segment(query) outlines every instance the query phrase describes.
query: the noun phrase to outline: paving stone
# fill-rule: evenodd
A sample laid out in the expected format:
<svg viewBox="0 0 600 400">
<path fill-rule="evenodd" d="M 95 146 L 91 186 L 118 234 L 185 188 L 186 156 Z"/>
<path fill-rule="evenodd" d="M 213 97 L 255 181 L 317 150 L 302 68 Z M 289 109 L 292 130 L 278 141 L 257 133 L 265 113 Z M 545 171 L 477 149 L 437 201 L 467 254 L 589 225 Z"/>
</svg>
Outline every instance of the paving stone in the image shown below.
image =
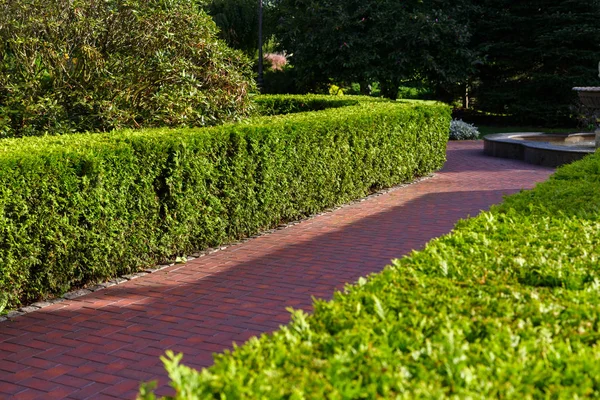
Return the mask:
<svg viewBox="0 0 600 400">
<path fill-rule="evenodd" d="M 68 292 L 63 295 L 63 298 L 70 300 L 86 295 L 92 293 L 90 290 L 86 289 L 80 289 L 74 291 Z"/>
<path fill-rule="evenodd" d="M 88 290 L 95 292 L 106 288 L 107 287 L 103 284 L 96 284 L 96 285 L 89 287 Z"/>
<path fill-rule="evenodd" d="M 31 306 L 39 308 L 43 308 L 52 305 L 53 303 L 49 301 L 40 301 L 42 302 L 38 302 L 31 304 Z"/>
<path fill-rule="evenodd" d="M 37 310 L 41 308 L 40 307 L 36 307 L 32 305 L 30 306 L 22 307 L 17 310 L 24 313 L 29 313 Z"/>
<path fill-rule="evenodd" d="M 11 311 L 6 314 L 7 319 L 8 318 L 11 319 L 25 314 L 24 312 L 18 311 Z"/>
</svg>

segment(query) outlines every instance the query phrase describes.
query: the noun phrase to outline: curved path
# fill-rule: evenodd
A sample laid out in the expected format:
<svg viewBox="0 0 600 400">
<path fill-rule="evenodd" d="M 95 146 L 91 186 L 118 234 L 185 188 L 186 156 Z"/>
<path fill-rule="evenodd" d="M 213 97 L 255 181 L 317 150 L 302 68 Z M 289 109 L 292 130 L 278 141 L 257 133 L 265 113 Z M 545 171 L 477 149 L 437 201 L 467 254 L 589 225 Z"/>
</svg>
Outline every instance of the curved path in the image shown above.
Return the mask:
<svg viewBox="0 0 600 400">
<path fill-rule="evenodd" d="M 547 178 L 554 170 L 517 161 L 482 156 L 482 141 L 474 142 L 449 142 L 447 166 L 433 177 L 345 207 L 189 262 L 72 300 L 53 305 L 0 324 L 0 398 L 31 399 L 135 398 L 140 382 L 159 378 L 159 394 L 171 394 L 159 357 L 167 349 L 185 353 L 185 364 L 198 368 L 212 364 L 212 352 L 219 352 L 262 332 L 271 331 L 289 320 L 287 307 L 310 309 L 311 296 L 329 298 L 335 289 L 364 275 L 381 270 L 390 260 L 420 248 L 430 239 L 449 232 L 458 219 L 473 215 L 502 200 L 502 196 L 519 191 Z"/>
</svg>

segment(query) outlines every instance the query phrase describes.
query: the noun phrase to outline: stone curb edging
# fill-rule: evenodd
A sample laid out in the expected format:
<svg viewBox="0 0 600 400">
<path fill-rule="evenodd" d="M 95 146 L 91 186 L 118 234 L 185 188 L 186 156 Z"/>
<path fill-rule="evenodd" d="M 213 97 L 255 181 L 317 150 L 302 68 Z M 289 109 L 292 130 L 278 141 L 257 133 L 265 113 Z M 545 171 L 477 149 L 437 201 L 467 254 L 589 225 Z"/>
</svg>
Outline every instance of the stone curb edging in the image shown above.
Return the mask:
<svg viewBox="0 0 600 400">
<path fill-rule="evenodd" d="M 182 265 L 189 261 L 224 250 L 231 246 L 237 245 L 259 237 L 271 234 L 279 230 L 285 229 L 330 213 L 340 209 L 354 205 L 365 201 L 403 188 L 429 179 L 435 176 L 435 174 L 430 174 L 423 177 L 420 177 L 410 182 L 396 185 L 389 188 L 379 190 L 362 198 L 351 201 L 342 205 L 328 208 L 318 213 L 287 223 L 280 224 L 275 228 L 263 231 L 240 240 L 220 246 L 193 253 L 182 261 L 183 257 L 172 260 L 170 262 L 146 268 L 139 272 L 125 275 L 115 278 L 103 283 L 95 284 L 89 287 L 77 289 L 66 293 L 60 298 L 46 300 L 33 303 L 8 312 L 8 313 L 0 317 L 0 323 L 13 320 L 15 318 L 42 309 L 51 305 L 74 299 L 98 291 L 163 270 L 178 264 Z"/>
<path fill-rule="evenodd" d="M 531 164 L 552 167 L 556 167 L 579 160 L 588 155 L 595 152 L 595 148 L 577 147 L 578 146 L 569 147 L 556 145 L 549 141 L 547 142 L 539 140 L 539 138 L 560 138 L 593 136 L 593 133 L 554 134 L 539 132 L 512 132 L 487 135 L 484 139 L 484 154 L 495 157 L 521 160 Z"/>
</svg>

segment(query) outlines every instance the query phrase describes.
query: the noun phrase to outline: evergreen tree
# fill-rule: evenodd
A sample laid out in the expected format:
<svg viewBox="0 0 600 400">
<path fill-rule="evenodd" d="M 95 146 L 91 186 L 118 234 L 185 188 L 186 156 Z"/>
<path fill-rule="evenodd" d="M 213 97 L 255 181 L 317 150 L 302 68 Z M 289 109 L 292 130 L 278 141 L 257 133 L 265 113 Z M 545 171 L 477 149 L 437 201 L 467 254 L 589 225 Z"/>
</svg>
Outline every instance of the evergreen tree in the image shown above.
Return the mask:
<svg viewBox="0 0 600 400">
<path fill-rule="evenodd" d="M 576 96 L 571 90 L 572 86 L 600 85 L 597 68 L 600 57 L 600 2 L 585 0 L 543 0 L 523 2 L 504 0 L 483 0 L 481 4 L 481 14 L 474 33 L 474 49 L 482 55 L 484 61 L 479 70 L 480 84 L 476 91 L 477 108 L 490 112 L 510 114 L 520 122 L 546 124 L 566 124 L 572 117 Z"/>
<path fill-rule="evenodd" d="M 330 78 L 337 82 L 360 82 L 364 87 L 367 82 L 380 81 L 383 96 L 395 98 L 401 83 L 408 80 L 424 79 L 433 83 L 450 86 L 467 78 L 474 57 L 468 46 L 470 36 L 469 23 L 471 5 L 469 0 L 414 0 L 399 2 L 395 0 L 279 0 L 276 4 L 279 17 L 278 36 L 285 50 L 292 54 L 292 62 L 307 85 L 328 82 Z"/>
</svg>

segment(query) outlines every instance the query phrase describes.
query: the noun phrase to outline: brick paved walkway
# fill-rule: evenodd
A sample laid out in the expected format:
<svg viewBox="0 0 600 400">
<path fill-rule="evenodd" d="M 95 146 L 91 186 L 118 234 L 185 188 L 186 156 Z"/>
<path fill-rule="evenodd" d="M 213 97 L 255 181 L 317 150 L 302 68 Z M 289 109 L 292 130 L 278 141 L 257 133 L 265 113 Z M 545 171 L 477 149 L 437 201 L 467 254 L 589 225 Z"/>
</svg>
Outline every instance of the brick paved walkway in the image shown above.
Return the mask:
<svg viewBox="0 0 600 400">
<path fill-rule="evenodd" d="M 287 306 L 310 309 L 311 296 L 330 298 L 334 289 L 385 266 L 390 260 L 422 247 L 430 239 L 450 231 L 455 222 L 501 201 L 502 196 L 526 188 L 546 179 L 553 170 L 515 161 L 482 156 L 482 142 L 450 142 L 448 149 L 448 161 L 444 169 L 432 178 L 338 210 L 195 260 L 183 266 L 177 265 L 153 274 L 73 300 L 63 302 L 0 324 L 0 398 L 34 399 L 134 398 L 140 382 L 160 377 L 160 394 L 171 394 L 159 357 L 167 349 L 185 353 L 184 363 L 197 368 L 210 365 L 213 353 L 230 347 L 232 341 L 240 343 L 259 333 L 273 330 L 288 321 Z"/>
</svg>

